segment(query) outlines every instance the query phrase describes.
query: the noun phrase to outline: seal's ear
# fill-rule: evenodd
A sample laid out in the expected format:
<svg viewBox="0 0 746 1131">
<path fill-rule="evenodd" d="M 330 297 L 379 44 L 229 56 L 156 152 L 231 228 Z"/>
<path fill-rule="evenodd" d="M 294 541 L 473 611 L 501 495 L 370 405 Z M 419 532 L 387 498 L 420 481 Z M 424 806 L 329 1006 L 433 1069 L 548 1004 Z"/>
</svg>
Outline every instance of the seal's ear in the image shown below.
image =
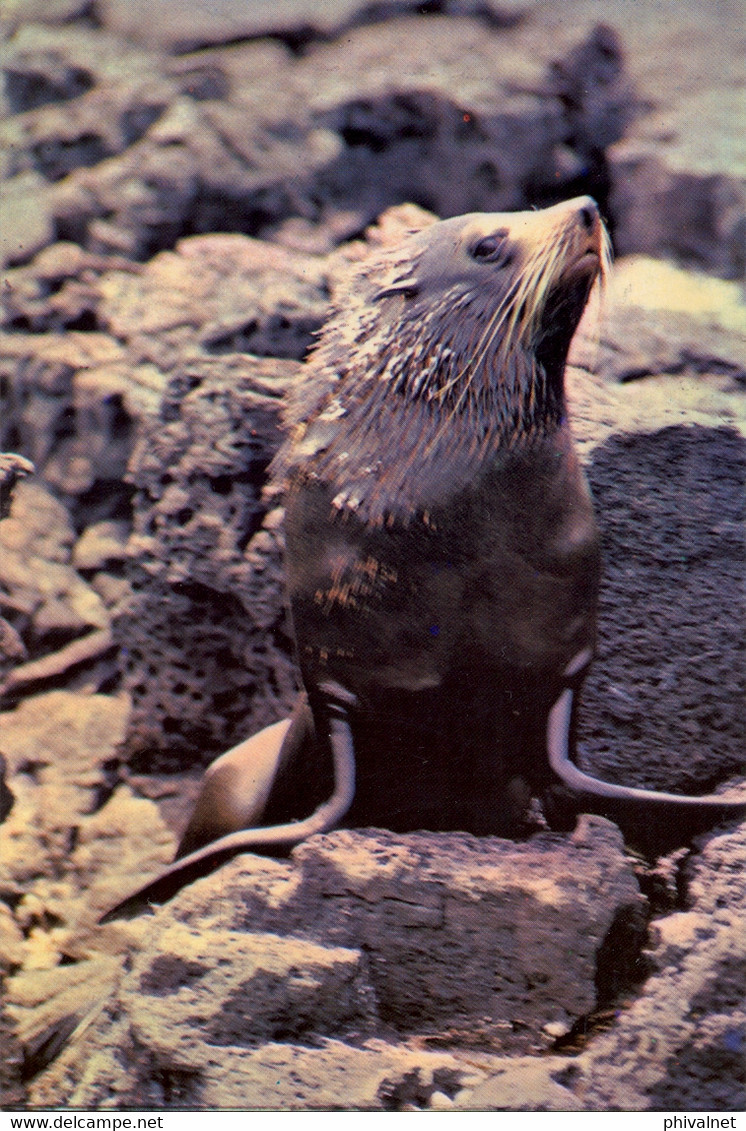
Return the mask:
<svg viewBox="0 0 746 1131">
<path fill-rule="evenodd" d="M 376 293 L 373 297 L 373 301 L 377 302 L 386 298 L 393 297 L 400 295 L 407 299 L 415 298 L 420 292 L 420 286 L 412 281 L 408 282 L 388 287 Z"/>
</svg>

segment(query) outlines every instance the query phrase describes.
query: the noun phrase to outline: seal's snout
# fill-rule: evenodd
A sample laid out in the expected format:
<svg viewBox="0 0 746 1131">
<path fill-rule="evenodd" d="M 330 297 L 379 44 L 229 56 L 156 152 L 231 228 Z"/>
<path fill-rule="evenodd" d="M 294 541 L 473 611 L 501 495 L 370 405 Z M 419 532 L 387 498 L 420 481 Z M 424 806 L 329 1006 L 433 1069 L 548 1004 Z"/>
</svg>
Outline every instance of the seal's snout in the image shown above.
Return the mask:
<svg viewBox="0 0 746 1131">
<path fill-rule="evenodd" d="M 575 220 L 584 229 L 588 232 L 593 232 L 599 228 L 601 222 L 598 206 L 594 198 L 589 195 L 584 195 L 555 205 L 545 210 L 543 214 L 548 220 L 553 217 L 565 219 L 566 221 Z"/>
<path fill-rule="evenodd" d="M 587 194 L 555 206 L 557 210 L 561 211 L 574 219 L 579 227 L 589 234 L 597 233 L 601 224 L 599 209 L 595 199 Z"/>
<path fill-rule="evenodd" d="M 566 206 L 559 206 L 562 211 L 558 218 L 561 228 L 571 233 L 579 252 L 595 252 L 598 261 L 600 261 L 604 244 L 604 230 L 598 207 L 594 199 L 588 195 L 567 202 Z"/>
<path fill-rule="evenodd" d="M 556 205 L 539 214 L 544 216 L 544 222 L 547 226 L 547 238 L 552 239 L 550 232 L 555 232 L 554 238 L 567 241 L 568 250 L 573 250 L 579 254 L 595 252 L 597 264 L 605 265 L 609 259 L 608 238 L 600 214 L 598 206 L 593 198 L 586 195 Z"/>
<path fill-rule="evenodd" d="M 589 233 L 594 231 L 598 227 L 599 221 L 598 211 L 594 203 L 581 206 L 578 215 L 582 225 Z"/>
</svg>

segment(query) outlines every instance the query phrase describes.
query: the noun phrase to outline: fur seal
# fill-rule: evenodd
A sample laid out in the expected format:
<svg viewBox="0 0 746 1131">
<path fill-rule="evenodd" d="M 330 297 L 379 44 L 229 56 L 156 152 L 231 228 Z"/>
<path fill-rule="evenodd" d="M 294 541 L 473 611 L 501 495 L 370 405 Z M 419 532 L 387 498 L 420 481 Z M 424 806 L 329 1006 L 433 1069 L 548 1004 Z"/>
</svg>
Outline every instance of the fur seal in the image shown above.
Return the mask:
<svg viewBox="0 0 746 1131">
<path fill-rule="evenodd" d="M 519 831 L 529 798 L 542 797 L 551 820 L 562 826 L 582 807 L 646 829 L 648 814 L 694 827 L 746 810 L 746 805 L 715 797 L 687 798 L 612 785 L 583 774 L 572 762 L 572 731 L 578 691 L 594 651 L 600 569 L 599 537 L 588 487 L 573 446 L 563 388 L 567 351 L 593 285 L 610 263 L 608 240 L 594 200 L 583 197 L 538 212 L 466 215 L 434 223 L 367 261 L 352 275 L 307 364 L 307 377 L 291 413 L 290 437 L 273 468 L 284 483 L 287 587 L 305 695 L 291 722 L 249 740 L 219 760 L 211 771 L 174 865 L 109 915 L 166 898 L 191 877 L 241 848 L 282 853 L 309 835 L 340 823 L 498 834 Z M 262 827 L 243 827 L 261 817 Z"/>
</svg>

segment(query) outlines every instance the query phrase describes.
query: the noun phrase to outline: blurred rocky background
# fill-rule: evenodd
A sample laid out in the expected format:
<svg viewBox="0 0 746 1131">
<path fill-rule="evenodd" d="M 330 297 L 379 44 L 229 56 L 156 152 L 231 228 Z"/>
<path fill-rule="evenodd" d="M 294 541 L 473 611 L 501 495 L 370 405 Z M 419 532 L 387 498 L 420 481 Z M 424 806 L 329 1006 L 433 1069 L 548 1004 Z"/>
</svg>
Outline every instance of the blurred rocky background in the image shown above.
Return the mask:
<svg viewBox="0 0 746 1131">
<path fill-rule="evenodd" d="M 219 0 L 2 0 L 3 119 L 0 125 L 0 452 L 0 601 L 0 753 L 6 766 L 0 811 L 0 970 L 6 975 L 0 1035 L 10 1052 L 0 1070 L 4 1106 L 368 1108 L 733 1108 L 743 1105 L 743 917 L 736 863 L 746 851 L 741 830 L 723 830 L 660 862 L 631 858 L 608 823 L 585 819 L 571 837 L 544 835 L 526 843 L 343 832 L 302 847 L 288 865 L 242 857 L 153 917 L 97 929 L 96 915 L 169 860 L 202 767 L 221 751 L 287 712 L 297 686 L 282 595 L 282 513 L 265 488 L 267 467 L 281 439 L 281 404 L 321 323 L 341 265 L 435 215 L 541 206 L 587 191 L 601 204 L 619 260 L 603 309 L 591 308 L 575 343 L 569 384 L 575 432 L 597 502 L 606 559 L 598 657 L 584 696 L 580 756 L 596 772 L 626 783 L 703 793 L 742 773 L 746 733 L 742 586 L 746 465 L 746 145 L 744 141 L 744 13 L 739 0 L 563 0 L 387 0 Z"/>
</svg>

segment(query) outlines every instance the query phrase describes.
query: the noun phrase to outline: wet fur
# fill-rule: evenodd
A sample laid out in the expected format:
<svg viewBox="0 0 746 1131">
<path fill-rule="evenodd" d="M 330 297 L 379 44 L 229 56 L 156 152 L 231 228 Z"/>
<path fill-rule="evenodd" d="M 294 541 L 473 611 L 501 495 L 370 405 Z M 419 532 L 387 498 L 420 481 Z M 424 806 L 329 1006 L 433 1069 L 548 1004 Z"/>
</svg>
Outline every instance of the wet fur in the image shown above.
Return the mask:
<svg viewBox="0 0 746 1131">
<path fill-rule="evenodd" d="M 476 214 L 436 223 L 352 270 L 307 367 L 307 378 L 290 414 L 290 438 L 273 465 L 286 502 L 286 577 L 306 697 L 275 754 L 275 771 L 261 827 L 222 833 L 213 811 L 226 793 L 225 813 L 255 810 L 259 786 L 229 758 L 224 776 L 212 775 L 188 830 L 184 849 L 201 844 L 108 916 L 172 894 L 182 884 L 237 850 L 286 851 L 305 836 L 338 823 L 385 825 L 393 829 L 461 829 L 480 834 L 519 831 L 530 796 L 540 796 L 558 826 L 572 823 L 578 804 L 639 826 L 650 812 L 675 834 L 681 809 L 683 831 L 743 812 L 744 805 L 705 798 L 678 799 L 596 782 L 572 765 L 573 718 L 583 674 L 593 653 L 600 568 L 599 540 L 589 494 L 568 427 L 563 378 L 567 350 L 595 279 L 608 268 L 609 245 L 593 201 L 582 198 L 538 213 Z M 335 797 L 325 804 L 334 763 Z M 249 753 L 265 741 L 257 736 L 243 745 Z M 249 795 L 230 797 L 236 779 Z"/>
<path fill-rule="evenodd" d="M 440 499 L 445 480 L 455 489 L 466 485 L 496 452 L 558 427 L 565 415 L 562 375 L 567 347 L 596 273 L 586 273 L 561 296 L 562 278 L 578 235 L 539 212 L 526 214 L 528 232 L 520 243 L 509 239 L 508 260 L 495 271 L 466 269 L 445 280 L 437 269 L 438 256 L 451 256 L 465 225 L 485 219 L 479 214 L 444 221 L 413 234 L 394 250 L 386 249 L 340 285 L 338 302 L 309 361 L 304 386 L 290 419 L 291 437 L 272 467 L 277 478 L 336 483 L 336 509 L 356 512 L 364 523 L 405 520 Z M 599 269 L 603 279 L 610 263 L 610 246 L 604 228 L 599 227 Z M 396 459 L 390 459 L 391 436 L 396 436 Z M 563 318 L 562 303 L 570 307 Z"/>
</svg>

